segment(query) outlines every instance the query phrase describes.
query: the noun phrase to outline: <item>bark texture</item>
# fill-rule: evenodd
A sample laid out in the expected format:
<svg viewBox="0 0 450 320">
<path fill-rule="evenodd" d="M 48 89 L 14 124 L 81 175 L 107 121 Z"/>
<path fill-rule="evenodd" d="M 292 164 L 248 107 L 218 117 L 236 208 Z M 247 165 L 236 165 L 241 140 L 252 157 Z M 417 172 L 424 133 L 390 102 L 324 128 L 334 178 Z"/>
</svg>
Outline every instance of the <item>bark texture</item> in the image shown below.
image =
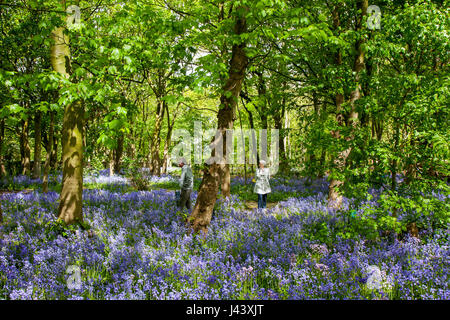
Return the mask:
<svg viewBox="0 0 450 320">
<path fill-rule="evenodd" d="M 240 94 L 248 63 L 248 59 L 244 50 L 246 45 L 244 41 L 243 43 L 233 45 L 228 78 L 223 88 L 223 93 L 220 99 L 221 103 L 221 107 L 218 113 L 218 134 L 215 143 L 223 142 L 223 150 L 226 150 L 226 129 L 232 129 L 236 105 Z M 199 190 L 197 200 L 191 215 L 188 220 L 188 223 L 195 233 L 202 232 L 206 234 L 212 217 L 212 213 L 216 202 L 219 189 L 220 177 L 220 171 L 225 169 L 224 160 L 226 153 L 219 156 L 213 150 L 211 159 L 216 159 L 211 163 L 206 163 L 203 172 L 203 178 Z M 234 28 L 234 33 L 238 35 L 247 32 L 247 27 L 246 18 L 242 16 L 237 16 Z"/>
<path fill-rule="evenodd" d="M 63 169 L 62 190 L 60 195 L 58 213 L 58 219 L 63 221 L 67 224 L 83 221 L 82 212 L 83 167 L 83 152 L 84 116 L 84 104 L 80 101 L 75 101 L 65 106 L 61 142 L 62 140 L 62 165 Z M 70 61 L 69 40 L 68 36 L 64 34 L 64 27 L 58 27 L 52 33 L 52 37 L 54 41 L 51 50 L 51 61 L 53 69 L 65 77 L 69 77 L 71 70 Z"/>
</svg>

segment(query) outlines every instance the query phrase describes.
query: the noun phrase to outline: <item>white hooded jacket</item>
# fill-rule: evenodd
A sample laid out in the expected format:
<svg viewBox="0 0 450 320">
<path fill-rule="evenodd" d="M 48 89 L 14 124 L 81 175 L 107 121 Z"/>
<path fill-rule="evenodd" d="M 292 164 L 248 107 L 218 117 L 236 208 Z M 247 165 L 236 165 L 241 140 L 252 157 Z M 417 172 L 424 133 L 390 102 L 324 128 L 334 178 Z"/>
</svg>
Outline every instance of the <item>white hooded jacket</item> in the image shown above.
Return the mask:
<svg viewBox="0 0 450 320">
<path fill-rule="evenodd" d="M 256 180 L 254 188 L 254 192 L 258 194 L 266 194 L 271 192 L 271 188 L 269 183 L 270 175 L 269 168 L 261 168 L 263 169 L 258 168 L 256 171 Z"/>
</svg>

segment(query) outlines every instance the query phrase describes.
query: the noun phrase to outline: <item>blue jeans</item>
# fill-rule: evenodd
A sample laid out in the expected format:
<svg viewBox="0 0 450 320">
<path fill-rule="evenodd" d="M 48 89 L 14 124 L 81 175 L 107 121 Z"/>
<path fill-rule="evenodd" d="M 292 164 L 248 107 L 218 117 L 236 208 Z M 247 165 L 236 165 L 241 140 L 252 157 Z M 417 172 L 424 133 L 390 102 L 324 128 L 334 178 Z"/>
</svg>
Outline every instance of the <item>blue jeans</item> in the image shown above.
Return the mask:
<svg viewBox="0 0 450 320">
<path fill-rule="evenodd" d="M 262 208 L 266 208 L 267 196 L 267 194 L 258 194 L 258 209 Z"/>
</svg>

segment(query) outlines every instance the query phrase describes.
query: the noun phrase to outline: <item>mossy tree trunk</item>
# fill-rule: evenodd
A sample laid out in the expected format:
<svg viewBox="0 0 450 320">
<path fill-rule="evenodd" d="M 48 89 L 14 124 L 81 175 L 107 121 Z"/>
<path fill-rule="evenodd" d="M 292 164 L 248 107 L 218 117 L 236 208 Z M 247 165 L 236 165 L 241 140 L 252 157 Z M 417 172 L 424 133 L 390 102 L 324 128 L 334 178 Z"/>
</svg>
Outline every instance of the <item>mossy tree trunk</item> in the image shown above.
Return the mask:
<svg viewBox="0 0 450 320">
<path fill-rule="evenodd" d="M 79 99 L 66 105 L 64 111 L 61 143 L 62 141 L 62 167 L 63 171 L 62 188 L 59 201 L 58 215 L 58 219 L 63 221 L 67 224 L 78 222 L 83 220 L 82 211 L 83 168 L 83 150 L 84 118 L 84 105 Z M 65 27 L 57 27 L 52 33 L 52 37 L 54 42 L 51 48 L 51 61 L 53 69 L 63 76 L 68 78 L 71 72 L 69 41 L 69 37 L 64 33 Z"/>
</svg>

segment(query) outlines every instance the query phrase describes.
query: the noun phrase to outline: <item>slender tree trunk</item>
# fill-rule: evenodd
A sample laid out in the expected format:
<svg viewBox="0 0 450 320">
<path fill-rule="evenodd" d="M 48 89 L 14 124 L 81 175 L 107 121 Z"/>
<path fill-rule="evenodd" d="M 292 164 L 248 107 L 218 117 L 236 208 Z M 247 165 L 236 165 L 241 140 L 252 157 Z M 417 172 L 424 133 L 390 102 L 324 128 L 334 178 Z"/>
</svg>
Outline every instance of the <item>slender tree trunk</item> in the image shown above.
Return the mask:
<svg viewBox="0 0 450 320">
<path fill-rule="evenodd" d="M 281 167 L 285 172 L 288 168 L 288 163 L 287 159 L 285 141 L 284 137 L 287 131 L 284 127 L 286 115 L 286 100 L 284 96 L 282 100 L 281 116 L 281 120 L 279 129 L 280 131 L 278 145 L 279 143 L 279 145 Z"/>
<path fill-rule="evenodd" d="M 29 122 L 28 118 L 22 121 L 21 142 L 22 167 L 23 168 L 22 175 L 29 175 L 31 170 L 31 166 L 30 155 L 31 152 L 29 142 Z"/>
<path fill-rule="evenodd" d="M 84 111 L 84 104 L 78 100 L 65 106 L 63 119 L 62 138 L 62 163 L 63 169 L 62 190 L 60 195 L 58 213 L 58 219 L 63 221 L 67 224 L 78 222 L 83 220 L 82 209 L 83 171 L 83 159 Z M 65 27 L 57 27 L 52 33 L 52 37 L 54 42 L 51 48 L 51 61 L 53 69 L 64 77 L 68 78 L 71 72 L 69 44 L 69 37 L 64 33 Z"/>
<path fill-rule="evenodd" d="M 267 92 L 265 80 L 263 74 L 263 72 L 257 73 L 258 75 L 258 94 L 259 98 L 263 100 L 258 109 L 259 111 L 261 121 L 262 125 L 262 129 L 267 129 L 268 127 L 267 107 L 266 98 L 266 92 Z"/>
<path fill-rule="evenodd" d="M 136 145 L 135 143 L 136 139 L 133 128 L 133 124 L 130 129 L 130 142 L 128 146 L 129 146 L 127 151 L 128 155 L 129 158 L 134 159 L 135 159 L 136 155 Z"/>
<path fill-rule="evenodd" d="M 164 117 L 165 107 L 165 101 L 159 100 L 157 104 L 155 124 L 155 128 L 151 145 L 151 171 L 152 175 L 157 175 L 158 177 L 161 173 L 160 145 L 160 134 Z"/>
<path fill-rule="evenodd" d="M 352 132 L 356 127 L 358 118 L 358 114 L 356 111 L 356 102 L 361 96 L 361 86 L 359 82 L 360 73 L 364 67 L 364 52 L 362 47 L 363 41 L 361 37 L 356 44 L 356 50 L 357 54 L 354 61 L 353 71 L 355 72 L 355 78 L 356 86 L 350 95 L 350 101 L 351 110 L 348 119 L 348 125 L 352 127 Z M 341 208 L 343 198 L 339 188 L 344 184 L 342 177 L 335 177 L 330 182 L 329 191 L 328 206 L 331 208 Z M 340 152 L 335 161 L 337 171 L 342 175 L 346 166 L 347 159 L 351 151 L 351 146 L 345 150 Z M 366 15 L 368 4 L 368 0 L 360 0 L 357 4 L 359 9 L 361 10 L 361 15 L 357 22 L 356 30 L 358 31 L 362 30 L 363 20 L 363 16 Z M 336 97 L 336 103 L 338 118 L 338 123 L 342 124 L 342 104 L 345 98 L 339 94 Z M 334 27 L 339 26 L 339 16 L 336 9 L 334 12 Z M 338 65 L 342 64 L 342 58 L 339 51 L 337 59 L 337 63 Z M 337 132 L 335 137 L 339 139 L 339 132 Z M 348 141 L 354 138 L 350 137 L 349 136 Z"/>
<path fill-rule="evenodd" d="M 323 147 L 321 149 L 321 154 L 319 162 L 319 166 L 320 170 L 319 169 L 318 177 L 321 178 L 324 176 L 325 172 L 326 153 L 326 149 L 327 148 Z M 326 103 L 322 104 L 322 108 L 320 112 L 320 122 L 323 123 L 326 121 L 327 116 Z"/>
<path fill-rule="evenodd" d="M 53 144 L 51 155 L 50 166 L 52 170 L 56 170 L 57 169 L 58 161 L 58 143 L 59 137 L 58 137 L 55 135 L 54 134 L 53 141 L 54 139 Z"/>
<path fill-rule="evenodd" d="M 0 178 L 2 178 L 6 176 L 7 174 L 4 162 L 3 161 L 3 144 L 5 133 L 5 120 L 3 119 L 1 119 L 0 124 Z"/>
<path fill-rule="evenodd" d="M 226 129 L 232 129 L 237 100 L 239 97 L 246 70 L 248 63 L 248 59 L 244 50 L 246 43 L 242 43 L 233 45 L 228 79 L 223 88 L 223 93 L 221 97 L 221 107 L 218 113 L 218 129 L 224 152 L 221 159 L 217 159 L 211 163 L 205 165 L 203 172 L 203 178 L 200 186 L 196 203 L 188 222 L 194 232 L 202 232 L 207 233 L 207 229 L 210 223 L 214 206 L 216 202 L 219 187 L 220 175 L 219 177 L 220 168 L 226 156 Z M 235 25 L 234 32 L 237 36 L 247 31 L 246 18 L 238 15 Z M 212 157 L 217 157 L 213 148 Z M 249 8 L 245 8 L 246 13 Z"/>
<path fill-rule="evenodd" d="M 280 158 L 281 166 L 280 164 L 281 171 L 285 171 L 286 169 L 286 160 L 285 149 L 283 133 L 283 129 L 285 114 L 285 97 L 282 98 L 281 108 L 279 111 L 275 110 L 273 114 L 274 125 L 275 129 L 279 130 L 280 133 L 278 139 Z"/>
<path fill-rule="evenodd" d="M 395 154 L 398 150 L 399 144 L 399 138 L 400 134 L 399 132 L 400 130 L 398 120 L 394 120 L 396 121 L 395 125 L 394 138 L 394 148 L 393 153 L 394 151 L 394 156 L 391 165 L 391 188 L 395 193 L 397 186 L 396 180 L 397 170 L 397 155 Z"/>
<path fill-rule="evenodd" d="M 332 178 L 330 182 L 329 188 L 328 201 L 328 206 L 333 207 L 340 207 L 342 201 L 342 197 L 339 192 L 339 189 L 343 183 L 342 179 Z M 335 97 L 336 115 L 336 119 L 339 126 L 342 127 L 344 124 L 344 116 L 342 113 L 342 105 L 344 101 L 344 97 L 342 93 L 337 93 Z M 338 30 L 340 26 L 340 19 L 337 5 L 333 11 L 333 25 L 335 30 Z M 342 161 L 343 154 L 339 154 L 335 160 L 334 158 L 334 165 L 337 170 L 341 171 L 344 165 Z M 339 49 L 335 58 L 335 62 L 337 66 L 342 65 L 342 54 Z M 339 131 L 332 132 L 335 139 L 339 139 L 340 135 Z"/>
<path fill-rule="evenodd" d="M 257 144 L 255 130 L 253 114 L 246 106 L 243 100 L 242 99 L 243 106 L 247 113 L 249 117 L 249 121 L 251 130 L 252 146 L 253 147 L 250 151 L 249 149 L 250 157 L 251 158 L 253 153 L 256 153 L 257 163 L 258 165 L 259 163 L 259 153 L 254 150 L 253 150 Z"/>
<path fill-rule="evenodd" d="M 124 134 L 125 133 L 121 132 L 118 137 L 117 140 L 117 146 L 114 153 L 114 170 L 116 173 L 120 173 L 120 169 L 121 169 L 120 165 L 121 159 L 123 155 L 124 135 Z"/>
<path fill-rule="evenodd" d="M 317 163 L 316 156 L 316 146 L 314 145 L 315 146 L 310 146 L 307 151 L 308 157 L 308 161 L 310 164 L 310 166 L 315 170 L 311 170 L 311 174 L 312 173 L 316 174 L 317 167 L 316 164 Z M 313 93 L 313 97 L 314 117 L 314 122 L 316 122 L 319 120 L 320 116 L 319 100 L 316 92 Z"/>
<path fill-rule="evenodd" d="M 242 150 L 244 157 L 244 184 L 247 184 L 247 161 L 246 154 L 245 143 L 244 143 L 243 144 L 243 150 Z M 243 133 L 242 122 L 241 114 L 239 108 L 238 109 L 239 118 L 241 133 L 241 138 L 243 142 L 244 142 L 244 137 Z M 243 101 L 242 102 L 243 104 Z"/>
<path fill-rule="evenodd" d="M 35 134 L 34 155 L 33 175 L 33 179 L 37 179 L 40 177 L 41 173 L 41 152 L 42 148 L 41 144 L 42 140 L 42 113 L 38 110 L 35 115 Z"/>
<path fill-rule="evenodd" d="M 167 174 L 167 170 L 169 165 L 170 158 L 169 160 L 169 150 L 171 143 L 172 133 L 176 117 L 175 113 L 173 117 L 171 122 L 170 118 L 170 114 L 167 104 L 166 107 L 167 121 L 168 129 L 164 146 L 163 165 L 163 166 L 162 170 L 164 174 Z"/>
<path fill-rule="evenodd" d="M 114 153 L 114 149 L 111 149 L 109 152 L 109 157 L 108 161 L 109 165 L 109 176 L 113 176 L 114 174 L 114 157 L 115 159 Z"/>
<path fill-rule="evenodd" d="M 46 193 L 48 192 L 48 180 L 51 164 L 51 156 L 53 152 L 54 138 L 54 112 L 50 110 L 50 118 L 49 135 L 47 143 L 47 152 L 45 164 L 44 168 L 43 187 L 43 192 Z"/>
</svg>

